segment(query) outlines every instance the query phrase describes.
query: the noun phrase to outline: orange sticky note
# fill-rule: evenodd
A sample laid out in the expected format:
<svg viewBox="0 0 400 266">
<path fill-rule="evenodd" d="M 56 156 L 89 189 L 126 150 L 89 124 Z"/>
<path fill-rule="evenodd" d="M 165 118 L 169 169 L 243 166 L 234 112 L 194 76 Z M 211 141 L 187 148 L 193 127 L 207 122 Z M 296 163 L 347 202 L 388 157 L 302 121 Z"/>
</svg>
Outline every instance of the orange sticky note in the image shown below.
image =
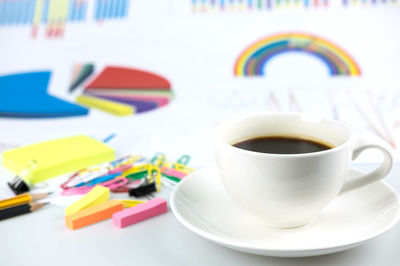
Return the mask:
<svg viewBox="0 0 400 266">
<path fill-rule="evenodd" d="M 110 200 L 105 202 L 83 210 L 65 217 L 66 226 L 73 230 L 77 229 L 111 218 L 113 213 L 123 210 L 123 203 L 119 200 Z"/>
</svg>

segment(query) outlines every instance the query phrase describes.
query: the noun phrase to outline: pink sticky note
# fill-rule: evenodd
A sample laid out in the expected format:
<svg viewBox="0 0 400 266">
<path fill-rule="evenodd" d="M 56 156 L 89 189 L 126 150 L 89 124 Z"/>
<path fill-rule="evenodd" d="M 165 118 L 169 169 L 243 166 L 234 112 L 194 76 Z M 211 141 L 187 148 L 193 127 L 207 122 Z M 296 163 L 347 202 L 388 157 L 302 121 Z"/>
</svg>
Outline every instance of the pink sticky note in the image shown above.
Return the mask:
<svg viewBox="0 0 400 266">
<path fill-rule="evenodd" d="M 164 199 L 160 198 L 156 198 L 144 203 L 142 203 L 136 206 L 123 210 L 112 215 L 112 220 L 114 225 L 120 228 L 124 228 L 125 227 L 139 222 L 161 214 L 166 213 L 168 210 L 167 203 Z"/>
</svg>

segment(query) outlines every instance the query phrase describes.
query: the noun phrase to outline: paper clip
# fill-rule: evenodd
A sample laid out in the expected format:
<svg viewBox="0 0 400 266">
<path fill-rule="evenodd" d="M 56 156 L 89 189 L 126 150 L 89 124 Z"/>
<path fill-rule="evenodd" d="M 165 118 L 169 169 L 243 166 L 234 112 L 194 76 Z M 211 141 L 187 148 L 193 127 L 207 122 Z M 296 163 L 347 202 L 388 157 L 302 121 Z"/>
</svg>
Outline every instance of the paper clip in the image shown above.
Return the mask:
<svg viewBox="0 0 400 266">
<path fill-rule="evenodd" d="M 107 173 L 111 174 L 119 172 L 123 172 L 129 170 L 131 167 L 132 169 L 132 164 L 127 164 L 125 165 L 121 165 L 114 169 L 108 171 L 110 172 Z"/>
<path fill-rule="evenodd" d="M 183 178 L 188 174 L 182 171 L 179 171 L 179 170 L 163 166 L 159 168 L 160 169 L 163 175 L 170 177 L 178 178 L 179 180 Z"/>
<path fill-rule="evenodd" d="M 104 163 L 93 166 L 88 167 L 81 170 L 77 172 L 79 176 L 83 176 L 89 173 L 92 173 L 102 171 L 108 171 L 108 170 L 110 167 L 110 163 L 106 162 L 108 163 Z"/>
<path fill-rule="evenodd" d="M 191 173 L 195 171 L 196 170 L 185 165 L 178 163 L 174 163 L 173 166 L 173 168 L 177 170 L 187 174 Z"/>
<path fill-rule="evenodd" d="M 108 187 L 110 190 L 117 189 L 117 188 L 125 186 L 128 182 L 129 180 L 123 177 L 119 177 L 115 178 L 106 182 L 98 184 L 99 185 L 106 187 Z M 68 195 L 85 194 L 90 191 L 93 187 L 81 186 L 82 187 L 78 187 L 67 189 L 61 192 L 61 195 L 67 196 Z"/>
<path fill-rule="evenodd" d="M 136 162 L 144 160 L 145 159 L 140 156 L 139 156 L 127 155 L 129 156 L 125 156 L 110 163 L 113 167 L 117 167 L 126 164 L 132 164 Z"/>
<path fill-rule="evenodd" d="M 83 185 L 92 180 L 105 175 L 108 173 L 108 169 L 98 169 L 92 168 L 91 170 L 87 169 L 84 169 L 77 172 L 68 178 L 68 180 L 59 186 L 63 189 L 68 189 Z"/>
<path fill-rule="evenodd" d="M 187 166 L 185 165 L 189 165 L 188 164 L 190 160 L 190 156 L 188 155 L 182 155 L 177 161 L 177 163 Z"/>
<path fill-rule="evenodd" d="M 162 176 L 168 179 L 177 183 L 181 181 L 181 179 L 173 176 L 168 176 L 170 175 L 163 174 Z"/>
<path fill-rule="evenodd" d="M 136 173 L 128 175 L 125 177 L 133 181 L 142 180 L 148 178 L 148 171 L 146 170 L 144 171 L 143 171 Z"/>
<path fill-rule="evenodd" d="M 123 172 L 123 175 L 129 178 L 136 180 L 143 178 L 142 175 L 138 175 L 141 177 L 135 177 L 136 174 L 144 173 L 145 172 L 147 173 L 152 167 L 152 165 L 148 163 L 144 164 L 143 164 L 136 166 L 134 166 L 127 170 Z"/>
<path fill-rule="evenodd" d="M 94 186 L 94 185 L 108 181 L 113 179 L 122 174 L 121 173 L 121 172 L 112 174 L 109 175 L 101 176 L 97 178 L 93 179 L 89 182 L 82 185 L 86 185 L 88 187 Z M 75 187 L 79 187 L 79 185 L 78 185 Z"/>
<path fill-rule="evenodd" d="M 128 179 L 124 177 L 119 177 L 121 178 L 116 178 L 112 180 L 103 183 L 100 185 L 107 187 L 111 190 L 119 188 L 125 186 L 129 181 Z"/>
<path fill-rule="evenodd" d="M 170 164 L 167 159 L 165 155 L 161 153 L 157 153 L 151 160 L 151 164 L 152 164 L 156 166 L 161 166 L 166 165 L 164 166 L 170 165 Z"/>
<path fill-rule="evenodd" d="M 162 153 L 159 152 L 155 154 L 151 160 L 150 159 L 151 164 L 155 164 L 159 159 L 160 158 L 165 158 L 165 155 Z"/>
<path fill-rule="evenodd" d="M 80 187 L 77 187 L 66 189 L 61 192 L 61 195 L 66 196 L 72 195 L 76 195 L 85 194 L 89 192 L 93 187 L 89 187 L 84 186 Z"/>
<path fill-rule="evenodd" d="M 146 179 L 135 180 L 131 181 L 132 180 L 128 179 L 128 183 L 124 186 L 119 187 L 112 189 L 112 192 L 115 193 L 127 193 L 130 189 L 138 187 L 146 183 Z"/>
<path fill-rule="evenodd" d="M 132 162 L 137 161 L 143 158 L 139 156 L 126 156 L 116 160 L 112 162 L 105 163 L 89 167 L 88 167 L 77 172 L 69 178 L 66 182 L 61 185 L 61 188 L 66 189 L 70 189 L 70 188 L 82 186 L 91 182 L 97 182 L 95 183 L 103 182 L 109 180 L 109 179 L 105 177 L 111 175 L 115 174 L 120 175 L 124 171 L 126 171 L 132 168 Z"/>
</svg>

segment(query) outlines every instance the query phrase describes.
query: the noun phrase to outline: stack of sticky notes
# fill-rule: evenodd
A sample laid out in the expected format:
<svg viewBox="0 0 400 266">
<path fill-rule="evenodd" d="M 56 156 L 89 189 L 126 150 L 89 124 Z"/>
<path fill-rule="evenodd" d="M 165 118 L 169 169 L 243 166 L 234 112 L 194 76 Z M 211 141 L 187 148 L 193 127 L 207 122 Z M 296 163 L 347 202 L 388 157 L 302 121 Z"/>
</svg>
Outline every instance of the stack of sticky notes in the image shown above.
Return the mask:
<svg viewBox="0 0 400 266">
<path fill-rule="evenodd" d="M 2 165 L 8 169 L 15 173 L 19 173 L 26 168 L 29 162 L 34 161 L 36 164 L 27 182 L 33 184 L 46 180 L 50 178 L 64 174 L 90 166 L 115 159 L 115 153 L 113 149 L 107 145 L 88 136 L 81 135 L 52 140 L 34 144 L 6 151 L 2 155 Z"/>
<path fill-rule="evenodd" d="M 67 227 L 73 230 L 81 228 L 101 221 L 111 218 L 113 214 L 122 210 L 123 208 L 123 203 L 118 200 L 110 200 L 91 207 L 65 217 Z"/>
<path fill-rule="evenodd" d="M 168 211 L 167 202 L 160 198 L 156 198 L 147 202 L 141 203 L 132 207 L 124 209 L 124 200 L 109 200 L 109 189 L 99 185 L 94 188 L 82 198 L 66 208 L 65 222 L 67 227 L 73 230 L 75 230 L 101 221 L 112 218 L 114 225 L 121 228 L 137 223 Z"/>
</svg>

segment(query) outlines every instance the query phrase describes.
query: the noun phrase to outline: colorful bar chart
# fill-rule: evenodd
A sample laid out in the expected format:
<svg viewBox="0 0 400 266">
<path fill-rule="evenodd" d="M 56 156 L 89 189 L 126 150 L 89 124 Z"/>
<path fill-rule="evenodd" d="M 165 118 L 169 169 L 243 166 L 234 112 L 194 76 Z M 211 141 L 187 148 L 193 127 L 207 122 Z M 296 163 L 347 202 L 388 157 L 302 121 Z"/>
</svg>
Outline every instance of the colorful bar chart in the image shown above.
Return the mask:
<svg viewBox="0 0 400 266">
<path fill-rule="evenodd" d="M 257 11 L 266 10 L 289 9 L 297 8 L 314 9 L 325 9 L 334 6 L 339 8 L 343 8 L 359 6 L 361 7 L 368 6 L 374 7 L 375 6 L 397 6 L 399 0 L 340 0 L 336 1 L 330 0 L 190 0 L 192 9 L 195 12 L 224 11 Z"/>
<path fill-rule="evenodd" d="M 213 0 L 192 0 L 192 11 L 204 11 L 218 10 L 222 11 L 226 10 L 228 11 L 239 10 L 243 11 L 260 10 L 268 10 L 280 8 L 297 7 L 302 7 L 306 8 L 311 7 L 325 7 L 329 6 L 330 0 L 221 0 L 217 1 Z"/>
<path fill-rule="evenodd" d="M 342 0 L 342 4 L 344 7 L 359 6 L 393 6 L 393 4 L 396 4 L 400 1 L 396 0 Z"/>
<path fill-rule="evenodd" d="M 122 19 L 128 17 L 129 13 L 129 0 L 98 0 L 94 1 L 86 0 L 0 0 L 0 27 L 19 26 L 27 25 L 32 26 L 32 37 L 35 38 L 38 33 L 38 29 L 41 24 L 46 26 L 46 37 L 59 37 L 63 36 L 66 23 L 87 22 L 89 18 L 98 21 L 103 21 L 113 19 Z M 93 16 L 88 15 L 88 10 L 92 10 Z M 89 4 L 94 6 L 89 8 Z"/>
<path fill-rule="evenodd" d="M 127 12 L 129 7 L 129 1 L 127 0 L 96 0 L 96 2 L 94 14 L 94 19 L 98 21 L 100 21 L 110 19 L 114 19 L 123 18 L 127 16 Z"/>
</svg>

